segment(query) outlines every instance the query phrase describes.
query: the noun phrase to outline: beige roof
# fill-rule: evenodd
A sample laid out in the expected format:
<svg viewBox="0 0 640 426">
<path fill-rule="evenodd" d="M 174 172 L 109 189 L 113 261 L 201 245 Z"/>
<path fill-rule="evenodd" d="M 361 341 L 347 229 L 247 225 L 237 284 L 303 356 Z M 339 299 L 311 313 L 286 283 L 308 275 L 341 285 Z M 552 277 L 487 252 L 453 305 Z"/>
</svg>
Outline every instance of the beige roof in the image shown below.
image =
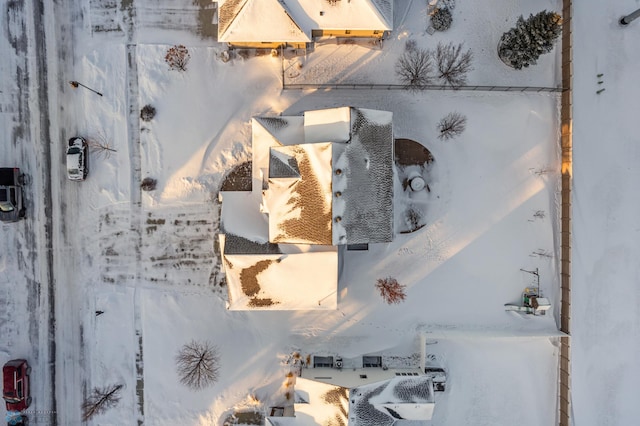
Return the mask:
<svg viewBox="0 0 640 426">
<path fill-rule="evenodd" d="M 328 247 L 323 251 L 269 254 L 228 254 L 224 252 L 224 236 L 221 236 L 221 246 L 229 296 L 229 310 L 333 310 L 337 308 L 338 256 L 337 249 Z"/>
<path fill-rule="evenodd" d="M 332 245 L 332 239 L 332 143 L 316 143 L 271 148 L 271 157 L 268 189 L 264 191 L 265 208 L 269 215 L 269 240 L 274 243 L 317 244 Z M 282 173 L 274 176 L 274 170 Z M 288 172 L 290 176 L 282 176 Z"/>
<path fill-rule="evenodd" d="M 219 17 L 218 40 L 228 42 L 309 42 L 310 38 L 291 17 L 284 3 L 277 0 L 227 0 L 219 4 Z"/>
<path fill-rule="evenodd" d="M 311 30 L 370 30 L 387 31 L 393 28 L 393 0 L 337 0 L 333 1 L 321 0 L 218 0 L 219 6 L 218 41 L 230 42 L 310 42 Z"/>
</svg>

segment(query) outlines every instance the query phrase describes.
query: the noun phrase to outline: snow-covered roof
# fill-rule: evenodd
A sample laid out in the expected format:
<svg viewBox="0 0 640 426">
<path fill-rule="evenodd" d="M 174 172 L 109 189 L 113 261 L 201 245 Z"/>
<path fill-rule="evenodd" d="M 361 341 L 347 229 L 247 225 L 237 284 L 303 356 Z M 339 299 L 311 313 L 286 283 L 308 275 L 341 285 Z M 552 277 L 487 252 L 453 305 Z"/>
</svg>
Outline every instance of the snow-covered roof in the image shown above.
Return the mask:
<svg viewBox="0 0 640 426">
<path fill-rule="evenodd" d="M 269 216 L 269 240 L 276 243 L 319 244 L 332 245 L 332 212 L 331 208 L 332 200 L 331 167 L 332 143 L 317 143 L 271 148 L 271 157 L 270 166 L 279 165 L 275 171 L 284 172 L 286 168 L 285 163 L 289 165 L 290 176 L 282 176 L 283 173 L 274 174 L 270 167 L 268 189 L 264 193 L 264 207 Z M 299 173 L 296 178 L 295 171 Z"/>
<path fill-rule="evenodd" d="M 283 0 L 287 4 L 296 20 L 303 28 L 327 30 L 332 29 L 373 30 L 393 30 L 393 0 Z"/>
<path fill-rule="evenodd" d="M 286 426 L 290 425 L 301 426 L 309 426 L 335 424 L 338 425 L 346 425 L 348 421 L 347 417 L 349 408 L 348 389 L 298 377 L 294 385 L 295 393 L 294 407 L 295 417 L 270 417 L 269 420 L 274 426 Z"/>
<path fill-rule="evenodd" d="M 397 420 L 431 420 L 435 405 L 433 386 L 431 378 L 424 376 L 420 377 L 397 377 L 388 382 L 387 386 L 378 394 L 369 398 L 369 403 L 373 405 L 377 410 L 390 416 Z"/>
<path fill-rule="evenodd" d="M 368 384 L 381 382 L 395 378 L 418 377 L 422 375 L 421 370 L 417 368 L 385 369 L 377 367 L 365 368 L 345 368 L 341 369 L 324 367 L 304 368 L 302 372 L 303 377 L 333 385 L 349 388 L 354 388 Z"/>
<path fill-rule="evenodd" d="M 283 1 L 275 0 L 227 0 L 219 2 L 219 24 L 218 37 L 219 41 L 230 42 L 310 42 L 310 37 L 298 25 L 291 16 Z"/>
<path fill-rule="evenodd" d="M 343 107 L 331 109 L 305 112 L 303 120 L 291 117 L 257 118 L 253 120 L 253 147 L 254 191 L 256 186 L 264 188 L 263 211 L 269 214 L 269 241 L 279 243 L 344 244 L 387 242 L 393 240 L 393 153 L 392 112 Z M 286 141 L 279 141 L 278 134 L 286 137 Z"/>
<path fill-rule="evenodd" d="M 255 117 L 252 121 L 252 192 L 221 192 L 220 197 L 222 204 L 220 245 L 228 287 L 230 310 L 303 310 L 336 308 L 339 258 L 337 245 L 351 243 L 388 242 L 393 238 L 393 156 L 392 113 L 345 107 L 305 113 L 304 117 Z"/>
<path fill-rule="evenodd" d="M 251 241 L 262 243 L 268 242 L 269 228 L 268 217 L 259 210 L 261 198 L 259 193 L 252 192 L 232 191 L 220 192 L 219 198 L 221 203 L 221 232 L 228 234 L 241 236 Z"/>
<path fill-rule="evenodd" d="M 350 396 L 349 425 L 354 426 L 368 426 L 374 424 L 378 426 L 390 426 L 408 421 L 422 421 L 431 420 L 435 404 L 431 379 L 425 376 L 419 377 L 398 377 L 384 382 L 372 384 L 351 389 Z"/>
<path fill-rule="evenodd" d="M 319 0 L 218 0 L 219 8 L 218 40 L 226 42 L 309 42 L 312 30 L 344 29 L 355 30 L 391 30 L 393 21 L 393 0 L 337 0 L 333 1 Z"/>
<path fill-rule="evenodd" d="M 430 378 L 423 375 L 398 377 L 387 372 L 387 376 L 392 378 L 373 383 L 369 382 L 358 386 L 346 386 L 321 380 L 298 377 L 294 386 L 295 394 L 295 401 L 294 405 L 295 417 L 272 417 L 268 420 L 275 426 L 309 426 L 333 424 L 356 426 L 390 426 L 399 421 L 422 421 L 431 419 L 435 405 L 433 386 Z M 383 369 L 357 369 L 358 375 L 375 370 L 383 371 Z M 340 374 L 344 373 L 348 375 L 347 371 L 332 369 Z M 328 369 L 313 369 L 323 371 Z M 308 370 L 303 369 L 303 374 Z"/>
<path fill-rule="evenodd" d="M 339 107 L 337 108 L 307 111 L 304 112 L 304 134 L 305 142 L 312 143 L 328 141 L 335 142 L 348 142 L 351 136 L 351 107 Z"/>
<path fill-rule="evenodd" d="M 229 295 L 229 310 L 320 310 L 337 309 L 338 253 L 336 247 L 324 247 L 324 251 L 304 251 L 288 253 L 233 254 L 225 252 L 225 236 L 221 235 L 220 248 L 221 246 Z"/>
</svg>

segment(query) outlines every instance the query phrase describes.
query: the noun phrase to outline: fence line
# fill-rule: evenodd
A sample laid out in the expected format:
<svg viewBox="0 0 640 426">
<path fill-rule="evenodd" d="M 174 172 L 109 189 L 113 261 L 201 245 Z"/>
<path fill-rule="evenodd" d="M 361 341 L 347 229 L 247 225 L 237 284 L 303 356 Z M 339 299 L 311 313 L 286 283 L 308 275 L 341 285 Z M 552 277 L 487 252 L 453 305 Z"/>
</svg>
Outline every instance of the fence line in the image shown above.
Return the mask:
<svg viewBox="0 0 640 426">
<path fill-rule="evenodd" d="M 562 40 L 562 86 L 568 89 L 562 93 L 561 102 L 561 135 L 560 142 L 562 157 L 561 184 L 561 266 L 560 270 L 561 290 L 560 330 L 570 336 L 571 314 L 571 219 L 572 213 L 571 198 L 572 176 L 572 79 L 573 72 L 572 53 L 572 0 L 563 0 L 563 6 L 562 17 L 563 21 Z M 560 353 L 558 371 L 559 376 L 558 387 L 558 426 L 571 426 L 571 346 L 570 337 L 561 337 L 560 342 Z"/>
<path fill-rule="evenodd" d="M 549 92 L 559 93 L 568 90 L 562 87 L 546 87 L 524 86 L 483 86 L 479 85 L 463 86 L 455 88 L 445 85 L 429 85 L 417 90 L 442 91 L 461 91 L 516 92 L 534 92 L 536 93 Z M 369 84 L 357 83 L 353 84 L 341 83 L 321 83 L 317 84 L 311 83 L 301 83 L 289 84 L 283 81 L 283 90 L 303 90 L 307 89 L 334 90 L 346 89 L 353 90 L 409 90 L 406 85 L 394 84 Z"/>
</svg>

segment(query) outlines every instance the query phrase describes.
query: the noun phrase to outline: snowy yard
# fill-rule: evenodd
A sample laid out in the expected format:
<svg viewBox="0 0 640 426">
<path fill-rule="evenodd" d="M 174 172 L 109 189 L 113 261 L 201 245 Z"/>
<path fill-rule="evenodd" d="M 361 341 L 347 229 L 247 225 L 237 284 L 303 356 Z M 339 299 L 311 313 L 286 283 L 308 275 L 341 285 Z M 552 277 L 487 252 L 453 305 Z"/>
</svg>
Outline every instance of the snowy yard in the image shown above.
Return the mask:
<svg viewBox="0 0 640 426">
<path fill-rule="evenodd" d="M 419 327 L 448 336 L 484 335 L 489 336 L 556 335 L 557 308 L 550 316 L 533 318 L 505 312 L 503 304 L 518 301 L 523 288 L 533 284 L 532 276 L 520 270 L 540 269 L 542 290 L 556 303 L 558 287 L 554 232 L 557 218 L 558 166 L 558 94 L 427 92 L 416 95 L 402 91 L 281 92 L 280 59 L 267 56 L 221 62 L 220 48 L 192 47 L 187 73 L 170 72 L 162 59 L 167 45 L 139 44 L 136 49 L 139 106 L 150 104 L 158 111 L 152 122 L 141 122 L 141 176 L 157 178 L 159 188 L 143 195 L 141 211 L 130 213 L 125 205 L 108 207 L 111 202 L 126 201 L 131 183 L 114 181 L 110 169 L 126 175 L 128 144 L 116 136 L 125 132 L 125 121 L 99 111 L 90 93 L 83 94 L 88 115 L 101 119 L 93 124 L 119 151 L 107 160 L 97 160 L 87 185 L 97 185 L 92 204 L 101 210 L 96 255 L 83 267 L 97 271 L 92 286 L 96 307 L 111 289 L 120 289 L 103 316 L 88 319 L 97 326 L 94 347 L 118 331 L 109 327 L 112 309 L 123 310 L 117 317 L 140 317 L 144 364 L 144 420 L 156 424 L 215 422 L 253 393 L 267 405 L 284 377 L 278 359 L 295 346 L 307 351 L 356 354 L 382 351 L 414 338 Z M 217 213 L 213 202 L 224 174 L 251 156 L 249 119 L 254 115 L 299 114 L 306 110 L 347 105 L 393 111 L 394 137 L 414 139 L 425 145 L 435 157 L 425 228 L 413 234 L 398 235 L 392 244 L 371 246 L 369 252 L 348 252 L 339 286 L 338 310 L 324 314 L 280 312 L 240 313 L 225 311 L 226 294 L 212 276 L 218 258 L 211 250 L 216 239 Z M 555 417 L 555 351 L 547 349 L 545 370 L 554 374 L 539 382 L 535 370 L 520 370 L 517 362 L 493 379 L 471 385 L 472 394 L 451 392 L 442 400 L 457 405 L 458 399 L 473 398 L 474 411 L 491 404 L 489 394 L 515 387 L 523 400 L 539 392 L 548 395 L 549 410 L 542 424 Z M 223 369 L 219 384 L 198 394 L 178 385 L 173 359 L 179 347 L 192 339 L 209 340 L 221 348 Z M 128 407 L 134 406 L 136 329 L 132 320 L 127 333 L 128 347 L 114 360 L 111 351 L 92 353 L 92 383 L 120 381 L 127 383 Z M 108 85 L 108 75 L 125 74 L 124 50 L 118 45 L 90 53 L 83 60 L 83 78 L 101 87 Z M 380 66 L 391 66 L 412 25 L 421 43 L 430 43 L 434 36 L 425 35 L 419 14 L 409 12 L 402 27 L 378 54 Z M 387 307 L 372 288 L 376 279 L 392 275 L 409 288 L 406 303 Z M 556 85 L 555 53 L 528 75 L 505 71 L 516 77 L 507 84 Z M 468 116 L 468 127 L 461 137 L 447 142 L 437 139 L 436 123 L 451 110 Z M 455 361 L 466 350 L 455 345 L 440 345 L 461 390 L 474 374 L 468 363 Z M 132 221 L 141 223 L 140 272 L 136 272 L 135 243 L 124 238 Z M 478 338 L 478 354 L 493 370 L 504 363 L 491 355 L 490 344 Z M 513 420 L 513 414 L 493 408 L 484 415 L 488 423 Z M 323 49 L 330 49 L 342 64 L 348 55 L 333 46 L 321 46 L 308 59 L 323 58 Z M 123 109 L 114 92 L 98 108 L 114 112 Z M 478 67 L 485 61 L 505 72 L 503 65 L 476 52 Z M 548 338 L 525 341 L 529 347 L 546 350 Z M 473 82 L 487 83 L 480 71 L 471 75 Z M 463 27 L 459 21 L 450 34 L 462 37 Z M 495 347 L 519 347 L 508 340 Z M 527 375 L 522 380 L 505 381 L 517 374 Z M 443 408 L 437 419 L 449 412 L 443 401 Z M 125 87 L 113 86 L 111 90 L 123 92 Z M 98 366 L 111 366 L 108 374 Z M 532 426 L 542 419 L 531 419 Z"/>
<path fill-rule="evenodd" d="M 51 89 L 64 108 L 56 109 L 52 126 L 56 141 L 78 134 L 116 149 L 109 155 L 92 152 L 89 180 L 74 186 L 65 180 L 53 193 L 70 204 L 54 214 L 65 218 L 54 230 L 74 233 L 56 240 L 54 249 L 69 254 L 58 266 L 59 359 L 65 359 L 58 378 L 58 409 L 63 424 L 80 422 L 80 404 L 93 387 L 124 384 L 118 407 L 92 420 L 90 424 L 218 425 L 236 409 L 260 410 L 283 402 L 286 368 L 281 361 L 294 351 L 352 357 L 373 353 L 413 360 L 418 333 L 427 333 L 427 350 L 449 373 L 447 392 L 437 394 L 432 424 L 473 425 L 548 425 L 557 421 L 559 290 L 559 93 L 373 90 L 282 90 L 282 75 L 288 83 L 363 83 L 398 84 L 393 68 L 408 39 L 431 50 L 440 42 L 464 43 L 475 54 L 469 85 L 559 87 L 560 53 L 557 47 L 529 69 L 517 72 L 505 66 L 496 55 L 497 40 L 523 14 L 562 9 L 561 1 L 494 1 L 491 7 L 457 0 L 450 31 L 427 34 L 426 1 L 396 0 L 393 32 L 380 49 L 354 44 L 322 44 L 307 56 L 285 57 L 259 56 L 222 61 L 223 45 L 202 36 L 212 29 L 202 24 L 210 9 L 203 3 L 142 1 L 122 9 L 93 0 L 69 7 L 71 19 L 78 20 L 64 68 L 50 71 Z M 369 245 L 369 251 L 347 251 L 337 290 L 337 310 L 238 312 L 226 310 L 227 290 L 221 283 L 218 242 L 220 184 L 232 168 L 251 159 L 251 117 L 301 114 L 306 110 L 350 106 L 393 112 L 393 138 L 417 140 L 433 154 L 423 229 L 395 236 L 393 243 Z M 637 315 L 618 321 L 601 309 L 593 319 L 585 311 L 597 303 L 578 291 L 579 315 L 575 392 L 578 397 L 576 420 L 592 416 L 589 373 L 606 353 L 589 348 L 590 326 L 597 337 L 616 343 L 626 322 L 633 323 Z M 209 341 L 221 351 L 219 382 L 197 393 L 181 385 L 174 364 L 178 349 L 192 340 Z M 21 276 L 16 285 L 27 288 L 33 279 L 14 266 L 30 255 L 24 240 L 13 236 L 13 227 L 3 247 L 19 244 L 21 252 L 0 256 L 0 301 L 24 312 L 28 297 L 10 295 L 11 276 Z M 604 218 L 611 221 L 619 198 L 633 198 L 600 175 L 598 182 L 583 180 L 576 210 L 582 247 L 592 247 L 586 236 L 595 225 L 587 217 L 586 186 L 599 186 L 602 204 L 611 206 Z M 505 312 L 505 303 L 519 303 L 524 288 L 537 285 L 530 271 L 539 270 L 541 288 L 553 307 L 544 317 Z M 1 361 L 29 354 L 24 335 L 5 313 L 0 315 Z M 589 272 L 595 261 L 586 249 L 578 250 L 578 279 L 594 287 L 614 275 L 602 259 L 598 270 Z M 386 305 L 374 288 L 377 278 L 394 277 L 408 289 L 405 303 Z M 448 142 L 438 139 L 437 122 L 452 111 L 467 116 L 466 131 Z M 185 44 L 191 53 L 186 72 L 170 71 L 163 58 L 172 44 Z M 624 244 L 607 252 L 621 269 L 634 269 Z M 70 88 L 60 70 L 72 68 L 74 78 L 105 94 Z M 616 377 L 633 368 L 622 354 L 608 371 Z M 33 388 L 35 409 L 47 408 L 43 386 Z M 51 176 L 63 177 L 62 152 L 54 154 Z M 152 121 L 139 121 L 139 110 L 149 104 L 158 111 Z M 606 380 L 611 392 L 634 391 L 631 384 Z M 157 179 L 155 191 L 140 191 L 142 177 Z M 613 286 L 615 298 L 624 299 L 627 286 Z M 625 181 L 624 167 L 606 169 Z M 584 163 L 595 161 L 594 149 L 582 154 Z M 618 157 L 638 154 L 630 144 Z M 618 324 L 613 329 L 597 329 L 603 323 Z M 589 173 L 574 166 L 577 178 Z M 2 113 L 11 113 L 5 96 Z M 587 139 L 589 131 L 584 123 L 580 134 Z M 616 71 L 605 71 L 612 84 Z M 603 298 L 612 307 L 617 301 Z"/>
</svg>

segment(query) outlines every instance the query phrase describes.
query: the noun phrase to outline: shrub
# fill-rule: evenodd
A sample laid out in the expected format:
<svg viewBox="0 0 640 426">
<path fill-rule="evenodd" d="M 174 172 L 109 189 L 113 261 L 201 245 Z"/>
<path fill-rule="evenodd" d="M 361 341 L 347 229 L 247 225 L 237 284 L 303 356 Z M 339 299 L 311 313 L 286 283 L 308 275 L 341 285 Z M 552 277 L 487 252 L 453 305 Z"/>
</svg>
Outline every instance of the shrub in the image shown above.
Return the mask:
<svg viewBox="0 0 640 426">
<path fill-rule="evenodd" d="M 441 8 L 445 8 L 449 10 L 453 10 L 455 7 L 455 0 L 441 0 L 438 2 L 438 6 Z"/>
<path fill-rule="evenodd" d="M 151 191 L 156 189 L 157 184 L 157 180 L 153 178 L 147 177 L 148 178 L 144 178 L 141 184 L 141 189 L 144 191 Z"/>
<path fill-rule="evenodd" d="M 436 8 L 431 17 L 431 24 L 435 30 L 440 31 L 444 31 L 450 28 L 452 21 L 452 14 L 448 8 Z"/>
<path fill-rule="evenodd" d="M 396 282 L 398 281 L 394 278 L 389 277 L 384 279 L 377 279 L 376 287 L 384 301 L 389 304 L 398 304 L 404 301 L 406 296 L 405 291 L 406 286 Z"/>
<path fill-rule="evenodd" d="M 140 116 L 140 117 L 143 121 L 147 122 L 151 121 L 155 116 L 156 112 L 156 108 L 150 105 L 146 105 L 141 109 Z"/>
<path fill-rule="evenodd" d="M 167 52 L 165 56 L 165 60 L 169 66 L 170 71 L 171 70 L 186 71 L 186 67 L 190 59 L 190 54 L 187 48 L 183 45 L 175 45 L 167 50 Z"/>
<path fill-rule="evenodd" d="M 405 43 L 405 51 L 409 52 L 416 51 L 417 49 L 417 44 L 416 40 L 412 39 L 408 39 Z"/>
</svg>

